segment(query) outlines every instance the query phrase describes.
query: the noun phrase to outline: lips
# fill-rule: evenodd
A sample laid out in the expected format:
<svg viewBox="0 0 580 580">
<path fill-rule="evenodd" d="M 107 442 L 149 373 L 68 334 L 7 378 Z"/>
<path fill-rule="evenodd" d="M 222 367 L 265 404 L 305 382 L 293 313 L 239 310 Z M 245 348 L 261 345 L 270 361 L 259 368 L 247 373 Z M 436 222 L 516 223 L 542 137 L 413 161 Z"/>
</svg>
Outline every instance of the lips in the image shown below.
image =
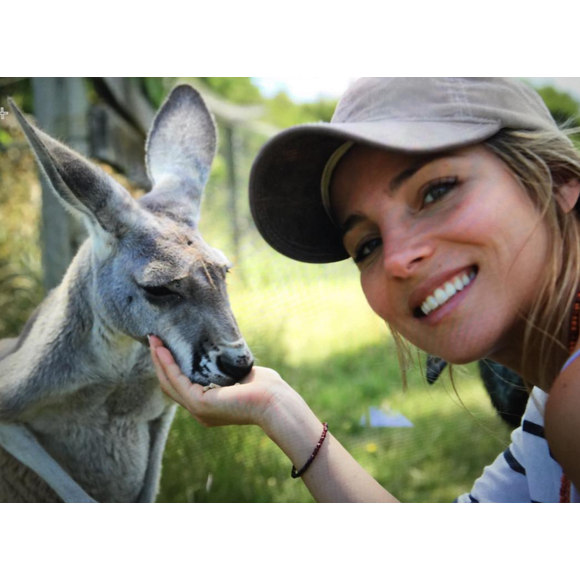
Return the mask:
<svg viewBox="0 0 580 580">
<path fill-rule="evenodd" d="M 422 318 L 431 312 L 425 313 L 421 308 L 425 302 L 432 303 L 434 295 L 440 294 L 442 289 L 453 280 L 458 277 L 460 278 L 465 275 L 472 277 L 478 273 L 478 266 L 473 265 L 471 266 L 451 269 L 436 275 L 428 280 L 417 288 L 412 294 L 409 300 L 409 305 L 414 317 L 418 318 Z M 432 309 L 437 311 L 437 305 Z"/>
</svg>

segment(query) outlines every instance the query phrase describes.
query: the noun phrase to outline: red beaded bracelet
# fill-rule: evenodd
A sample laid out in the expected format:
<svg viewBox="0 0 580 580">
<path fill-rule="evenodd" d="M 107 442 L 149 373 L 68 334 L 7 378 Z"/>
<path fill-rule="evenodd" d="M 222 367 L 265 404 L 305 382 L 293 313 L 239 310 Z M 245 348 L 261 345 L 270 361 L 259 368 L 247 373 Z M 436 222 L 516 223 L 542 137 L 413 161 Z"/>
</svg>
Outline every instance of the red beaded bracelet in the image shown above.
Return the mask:
<svg viewBox="0 0 580 580">
<path fill-rule="evenodd" d="M 328 425 L 325 421 L 323 424 L 323 431 L 321 436 L 315 448 L 310 457 L 301 469 L 298 472 L 293 465 L 291 473 L 292 478 L 296 478 L 300 477 L 304 474 L 311 464 L 315 458 L 321 447 L 325 439 L 326 435 L 328 431 Z"/>
</svg>

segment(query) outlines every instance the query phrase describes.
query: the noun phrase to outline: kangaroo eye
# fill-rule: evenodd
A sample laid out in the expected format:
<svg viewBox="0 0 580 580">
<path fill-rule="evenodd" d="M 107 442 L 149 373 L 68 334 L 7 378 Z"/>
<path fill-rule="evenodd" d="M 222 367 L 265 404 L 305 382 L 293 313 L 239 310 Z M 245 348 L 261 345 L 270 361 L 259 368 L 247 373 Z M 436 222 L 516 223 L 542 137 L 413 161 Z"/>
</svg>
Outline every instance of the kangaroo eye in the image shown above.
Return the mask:
<svg viewBox="0 0 580 580">
<path fill-rule="evenodd" d="M 156 298 L 179 297 L 177 293 L 164 286 L 142 286 L 142 290 L 143 289 L 147 297 Z"/>
</svg>

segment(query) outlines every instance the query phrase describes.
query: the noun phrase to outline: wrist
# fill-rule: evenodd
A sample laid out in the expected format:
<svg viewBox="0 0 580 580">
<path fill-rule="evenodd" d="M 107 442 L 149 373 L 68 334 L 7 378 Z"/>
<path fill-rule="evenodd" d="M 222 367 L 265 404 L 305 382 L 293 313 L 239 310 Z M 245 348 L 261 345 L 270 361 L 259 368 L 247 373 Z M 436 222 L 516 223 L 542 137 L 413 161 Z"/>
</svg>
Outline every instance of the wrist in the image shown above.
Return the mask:
<svg viewBox="0 0 580 580">
<path fill-rule="evenodd" d="M 304 400 L 298 393 L 291 388 L 277 393 L 272 399 L 270 403 L 262 414 L 260 423 L 262 428 L 269 437 L 275 441 L 279 432 L 283 432 L 287 430 L 297 429 L 313 413 Z"/>
<path fill-rule="evenodd" d="M 300 468 L 307 461 L 320 438 L 323 427 L 322 423 L 297 392 L 293 391 L 289 395 L 280 399 L 276 404 L 269 408 L 262 425 L 264 431 L 272 441 L 278 445 L 296 467 Z"/>
</svg>

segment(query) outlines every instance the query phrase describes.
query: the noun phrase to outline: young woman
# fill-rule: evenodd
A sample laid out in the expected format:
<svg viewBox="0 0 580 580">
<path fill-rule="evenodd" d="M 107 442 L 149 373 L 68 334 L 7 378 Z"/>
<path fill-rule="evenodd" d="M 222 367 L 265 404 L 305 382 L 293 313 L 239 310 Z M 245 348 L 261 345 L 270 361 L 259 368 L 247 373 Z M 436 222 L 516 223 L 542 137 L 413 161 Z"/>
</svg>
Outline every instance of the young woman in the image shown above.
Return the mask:
<svg viewBox="0 0 580 580">
<path fill-rule="evenodd" d="M 521 427 L 514 432 L 510 446 L 458 501 L 506 501 L 539 502 L 580 500 L 576 487 L 580 488 L 580 362 L 575 356 L 580 310 L 580 234 L 576 207 L 580 193 L 580 157 L 569 138 L 556 125 L 537 93 L 520 81 L 490 78 L 371 78 L 358 80 L 341 99 L 331 123 L 299 126 L 279 134 L 266 145 L 254 163 L 250 187 L 251 208 L 259 231 L 274 248 L 293 259 L 320 264 L 351 257 L 360 271 L 362 288 L 371 307 L 390 327 L 404 356 L 404 340 L 451 363 L 463 364 L 487 357 L 517 372 L 533 389 Z M 207 390 L 188 381 L 159 339 L 151 336 L 152 354 L 163 390 L 205 425 L 257 423 L 284 452 L 318 501 L 396 501 L 346 451 L 308 407 L 304 401 L 273 369 L 255 368 L 238 387 Z"/>
</svg>

